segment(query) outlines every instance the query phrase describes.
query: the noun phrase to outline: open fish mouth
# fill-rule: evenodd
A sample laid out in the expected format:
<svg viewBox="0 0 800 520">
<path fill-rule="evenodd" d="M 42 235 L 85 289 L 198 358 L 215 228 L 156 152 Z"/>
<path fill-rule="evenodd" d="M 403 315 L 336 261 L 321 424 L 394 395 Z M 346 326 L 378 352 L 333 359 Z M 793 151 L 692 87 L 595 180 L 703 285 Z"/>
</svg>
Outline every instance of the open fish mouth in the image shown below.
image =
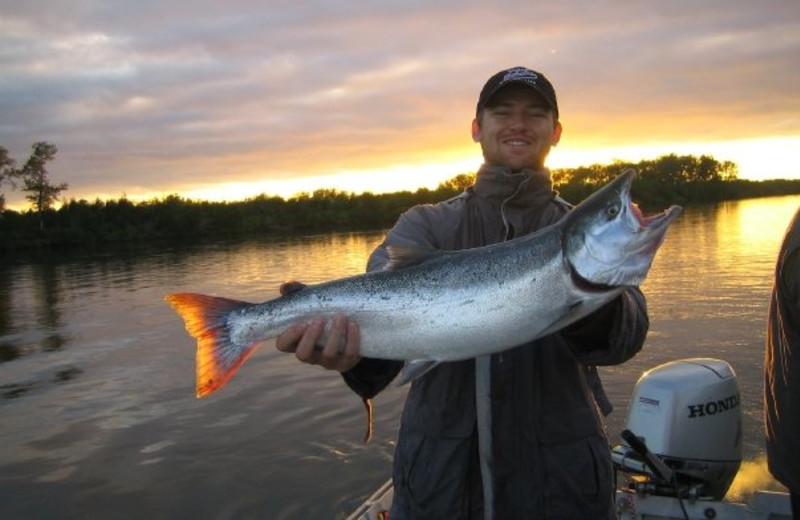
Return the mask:
<svg viewBox="0 0 800 520">
<path fill-rule="evenodd" d="M 661 212 L 650 216 L 645 217 L 639 212 L 635 210 L 631 212 L 636 216 L 641 228 L 653 228 L 657 229 L 662 227 L 665 228 L 681 213 L 682 207 L 675 205 L 673 205 Z"/>
<path fill-rule="evenodd" d="M 658 213 L 649 216 L 645 216 L 637 204 L 632 201 L 631 194 L 631 190 L 633 182 L 637 175 L 634 170 L 628 170 L 620 175 L 624 183 L 621 196 L 629 214 L 633 216 L 639 227 L 638 231 L 647 230 L 651 232 L 667 227 L 682 211 L 682 206 L 673 205 Z"/>
<path fill-rule="evenodd" d="M 664 241 L 667 229 L 674 219 L 678 217 L 682 211 L 682 206 L 673 205 L 661 212 L 647 217 L 640 215 L 636 215 L 640 228 L 638 232 L 646 234 L 636 254 L 653 256 Z"/>
</svg>

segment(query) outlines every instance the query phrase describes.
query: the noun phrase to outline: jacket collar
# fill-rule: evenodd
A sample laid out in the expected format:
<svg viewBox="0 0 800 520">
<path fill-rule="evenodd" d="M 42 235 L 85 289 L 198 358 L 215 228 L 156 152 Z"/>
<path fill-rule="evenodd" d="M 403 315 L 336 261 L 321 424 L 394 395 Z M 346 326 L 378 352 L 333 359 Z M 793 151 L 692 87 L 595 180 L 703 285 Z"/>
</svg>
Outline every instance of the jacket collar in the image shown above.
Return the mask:
<svg viewBox="0 0 800 520">
<path fill-rule="evenodd" d="M 536 170 L 526 169 L 518 171 L 512 171 L 506 167 L 489 166 L 484 164 L 478 172 L 475 184 L 473 188 L 476 195 L 499 204 L 504 203 L 509 206 L 535 207 L 544 204 L 553 197 L 552 182 L 549 169 Z"/>
</svg>

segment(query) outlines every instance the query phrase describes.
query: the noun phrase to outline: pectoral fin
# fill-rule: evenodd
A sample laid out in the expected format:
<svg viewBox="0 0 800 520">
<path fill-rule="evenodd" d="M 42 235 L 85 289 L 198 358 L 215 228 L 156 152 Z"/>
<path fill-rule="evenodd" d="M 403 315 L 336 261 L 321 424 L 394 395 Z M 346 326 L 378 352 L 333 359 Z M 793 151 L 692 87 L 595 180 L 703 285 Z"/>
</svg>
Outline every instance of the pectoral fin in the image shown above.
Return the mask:
<svg viewBox="0 0 800 520">
<path fill-rule="evenodd" d="M 397 380 L 398 386 L 401 386 L 420 377 L 434 368 L 440 363 L 438 360 L 412 360 L 406 362 Z"/>
<path fill-rule="evenodd" d="M 573 304 L 563 316 L 552 323 L 538 334 L 537 339 L 553 333 L 580 319 L 579 314 L 584 303 L 582 300 Z"/>
</svg>

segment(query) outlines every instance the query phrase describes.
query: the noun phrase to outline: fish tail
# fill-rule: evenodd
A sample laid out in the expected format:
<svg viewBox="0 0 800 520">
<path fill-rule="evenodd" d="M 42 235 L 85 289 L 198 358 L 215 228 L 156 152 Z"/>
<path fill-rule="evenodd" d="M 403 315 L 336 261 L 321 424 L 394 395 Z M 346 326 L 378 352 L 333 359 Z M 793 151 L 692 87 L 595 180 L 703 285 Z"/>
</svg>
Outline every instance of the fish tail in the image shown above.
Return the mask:
<svg viewBox="0 0 800 520">
<path fill-rule="evenodd" d="M 196 370 L 196 389 L 197 397 L 204 397 L 224 386 L 227 382 L 254 351 L 256 343 L 246 346 L 238 345 L 232 341 L 226 317 L 234 310 L 251 305 L 246 302 L 192 293 L 177 293 L 168 295 L 164 298 L 183 319 L 187 330 L 197 341 Z"/>
</svg>

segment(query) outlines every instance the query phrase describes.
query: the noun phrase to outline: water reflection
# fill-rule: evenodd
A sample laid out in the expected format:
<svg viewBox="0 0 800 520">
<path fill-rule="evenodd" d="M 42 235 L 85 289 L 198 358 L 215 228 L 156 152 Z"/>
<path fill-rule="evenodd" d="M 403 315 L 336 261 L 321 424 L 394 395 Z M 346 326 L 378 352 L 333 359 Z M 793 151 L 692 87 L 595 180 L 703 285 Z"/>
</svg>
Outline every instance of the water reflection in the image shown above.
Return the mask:
<svg viewBox="0 0 800 520">
<path fill-rule="evenodd" d="M 13 279 L 13 274 L 11 268 L 3 264 L 0 264 L 0 337 L 6 338 L 12 331 L 12 317 L 13 289 L 12 285 Z M 6 362 L 16 359 L 21 355 L 20 349 L 11 340 L 5 339 L 0 342 L 0 364 Z"/>
<path fill-rule="evenodd" d="M 45 260 L 24 265 L 5 265 L 0 270 L 0 283 L 3 288 L 0 292 L 0 363 L 6 363 L 34 353 L 57 353 L 70 341 L 64 333 L 64 324 L 61 311 L 63 294 L 61 283 L 64 277 L 58 263 Z M 33 377 L 26 374 L 24 378 L 1 382 L 0 395 L 6 398 L 18 398 L 45 384 L 62 382 L 73 379 L 81 373 L 80 369 L 72 367 L 57 370 L 55 374 L 40 373 Z"/>
<path fill-rule="evenodd" d="M 665 303 L 659 310 L 666 312 L 670 318 L 687 318 L 692 316 L 732 318 L 738 316 L 751 316 L 765 308 L 767 294 L 764 289 L 771 286 L 772 269 L 777 255 L 780 238 L 797 206 L 797 198 L 777 198 L 768 205 L 762 200 L 727 203 L 712 207 L 694 208 L 686 212 L 668 233 L 668 239 L 656 259 L 656 266 L 644 286 L 647 290 L 648 298 Z M 668 305 L 680 301 L 689 301 L 689 305 Z"/>
<path fill-rule="evenodd" d="M 0 264 L 0 390 L 3 419 L 0 447 L 0 518 L 167 517 L 221 517 L 251 516 L 293 519 L 341 517 L 389 475 L 394 441 L 405 389 L 389 388 L 376 399 L 376 437 L 368 447 L 360 443 L 364 422 L 363 406 L 335 374 L 303 366 L 265 345 L 223 391 L 199 402 L 194 396 L 194 341 L 185 334 L 181 321 L 162 300 L 169 291 L 194 291 L 253 301 L 275 297 L 279 284 L 290 278 L 312 283 L 362 272 L 368 255 L 382 238 L 382 233 L 354 233 L 190 246 L 177 244 L 110 253 L 84 253 Z M 761 436 L 761 372 L 767 298 L 780 237 L 800 201 L 800 197 L 749 201 L 688 209 L 672 228 L 645 285 L 652 327 L 644 350 L 629 363 L 601 371 L 615 409 L 607 424 L 612 443 L 624 424 L 627 400 L 640 373 L 658 364 L 683 357 L 704 356 L 725 358 L 732 364 L 741 382 L 746 456 L 754 459 L 763 452 Z"/>
<path fill-rule="evenodd" d="M 48 262 L 34 265 L 32 278 L 35 290 L 34 294 L 38 305 L 37 320 L 39 326 L 46 332 L 40 343 L 40 348 L 44 351 L 53 351 L 61 349 L 67 340 L 60 332 L 61 325 L 60 304 L 61 297 L 60 278 L 56 265 Z"/>
</svg>

